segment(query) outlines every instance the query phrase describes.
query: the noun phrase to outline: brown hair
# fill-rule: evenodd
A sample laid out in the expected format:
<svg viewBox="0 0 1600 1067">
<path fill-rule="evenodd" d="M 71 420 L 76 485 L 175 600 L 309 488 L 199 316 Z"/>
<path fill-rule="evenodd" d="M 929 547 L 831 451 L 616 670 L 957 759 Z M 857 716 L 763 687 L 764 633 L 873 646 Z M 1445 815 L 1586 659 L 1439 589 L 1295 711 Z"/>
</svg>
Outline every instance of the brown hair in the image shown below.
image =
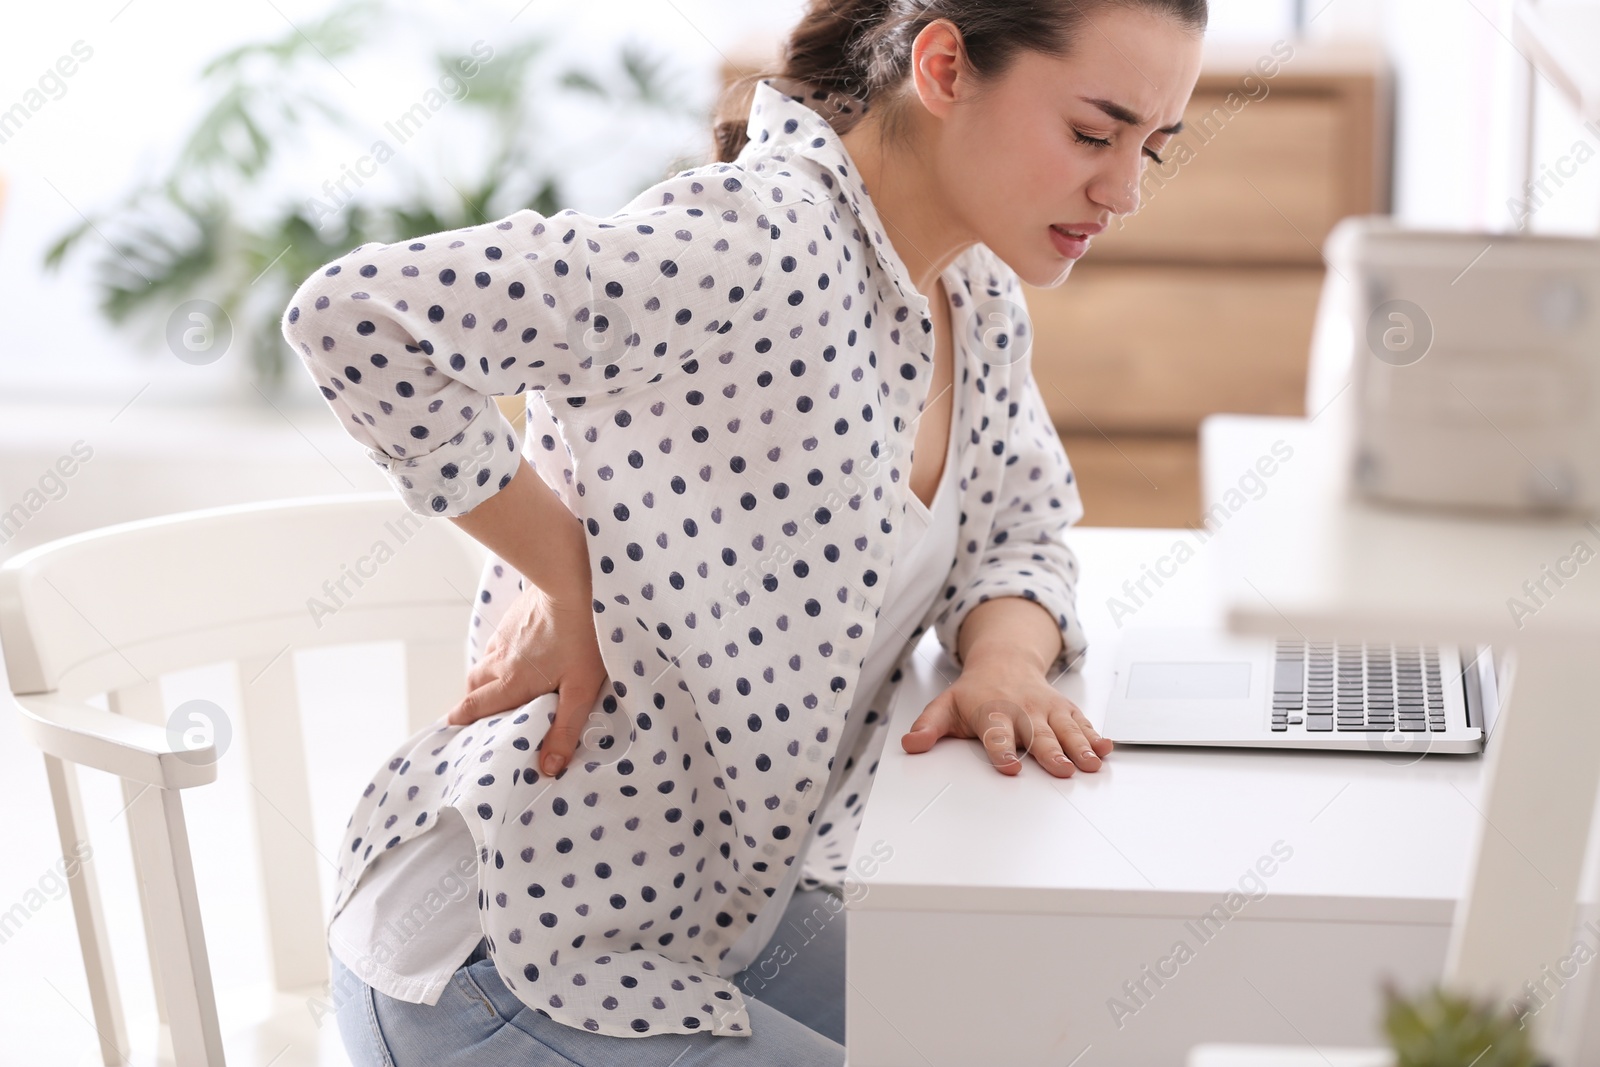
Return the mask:
<svg viewBox="0 0 1600 1067">
<path fill-rule="evenodd" d="M 970 69 L 981 83 L 1002 77 L 1023 48 L 1060 58 L 1070 54 L 1094 10 L 1114 6 L 1145 9 L 1167 14 L 1199 33 L 1206 28 L 1207 0 L 814 0 L 785 43 L 781 69 L 746 74 L 729 85 L 720 96 L 712 121 L 717 162 L 732 162 L 748 143 L 747 127 L 750 104 L 758 81 L 772 76 L 792 85 L 807 85 L 822 93 L 837 92 L 862 102 L 862 110 L 888 101 L 882 119 L 891 135 L 896 128 L 898 90 L 908 73 L 913 41 L 929 23 L 946 18 L 960 31 Z M 835 102 L 824 114 L 838 115 L 841 109 Z"/>
</svg>

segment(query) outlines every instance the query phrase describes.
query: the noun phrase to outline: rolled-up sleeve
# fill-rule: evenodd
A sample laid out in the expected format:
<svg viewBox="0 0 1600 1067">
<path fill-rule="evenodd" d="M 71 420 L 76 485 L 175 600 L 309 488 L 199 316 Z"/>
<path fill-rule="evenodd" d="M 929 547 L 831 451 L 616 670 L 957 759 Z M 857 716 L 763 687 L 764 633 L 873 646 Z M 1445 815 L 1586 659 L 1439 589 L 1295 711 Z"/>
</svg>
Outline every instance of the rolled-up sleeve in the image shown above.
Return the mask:
<svg viewBox="0 0 1600 1067">
<path fill-rule="evenodd" d="M 389 478 L 411 512 L 451 518 L 468 512 L 508 484 L 520 463 L 518 435 L 490 397 L 540 389 L 557 417 L 601 393 L 619 393 L 653 384 L 733 325 L 760 286 L 767 260 L 752 240 L 728 240 L 736 226 L 771 227 L 753 193 L 731 177 L 683 173 L 644 192 L 622 211 L 604 218 L 569 210 L 549 217 L 527 208 L 495 221 L 385 244 L 366 243 L 320 268 L 299 286 L 281 320 L 282 331 L 345 428 Z"/>
<path fill-rule="evenodd" d="M 1064 529 L 1082 518 L 1083 511 L 1074 472 L 1032 376 L 1030 359 L 1021 360 L 1013 372 L 1016 410 L 1008 429 L 1007 457 L 995 517 L 977 568 L 951 598 L 949 609 L 936 617 L 935 628 L 940 645 L 959 663 L 958 636 L 965 617 L 979 604 L 998 597 L 1017 596 L 1037 602 L 1049 612 L 1062 636 L 1062 649 L 1046 671 L 1051 675 L 1074 666 L 1088 647 L 1075 604 L 1079 562 L 1060 535 Z"/>
</svg>

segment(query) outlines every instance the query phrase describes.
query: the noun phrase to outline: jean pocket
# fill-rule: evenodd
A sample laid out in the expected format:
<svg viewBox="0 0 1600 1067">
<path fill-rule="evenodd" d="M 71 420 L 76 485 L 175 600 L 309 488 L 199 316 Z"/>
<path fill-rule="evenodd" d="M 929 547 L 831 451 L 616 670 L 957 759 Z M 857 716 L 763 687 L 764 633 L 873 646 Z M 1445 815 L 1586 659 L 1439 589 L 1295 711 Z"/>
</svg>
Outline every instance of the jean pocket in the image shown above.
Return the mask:
<svg viewBox="0 0 1600 1067">
<path fill-rule="evenodd" d="M 458 968 L 452 980 L 455 995 L 475 1004 L 481 999 L 494 1019 L 485 1029 L 498 1029 L 491 1040 L 487 1035 L 474 1048 L 488 1057 L 477 1062 L 514 1062 L 525 1067 L 582 1067 L 586 1065 L 641 1062 L 623 1054 L 629 1051 L 644 1053 L 644 1047 L 624 1038 L 613 1038 L 567 1027 L 521 1001 L 505 984 L 490 957 Z M 610 1049 L 602 1055 L 587 1056 L 576 1050 L 587 1048 L 596 1040 L 610 1044 Z M 492 1057 L 497 1052 L 503 1055 L 498 1061 Z"/>
<path fill-rule="evenodd" d="M 486 959 L 463 965 L 456 970 L 451 982 L 452 987 L 471 1005 L 474 1012 L 484 1012 L 491 1019 L 498 1023 L 507 1021 L 498 1008 L 494 998 L 483 987 L 473 973 L 475 967 L 484 966 L 490 968 L 492 973 L 493 961 Z"/>
</svg>

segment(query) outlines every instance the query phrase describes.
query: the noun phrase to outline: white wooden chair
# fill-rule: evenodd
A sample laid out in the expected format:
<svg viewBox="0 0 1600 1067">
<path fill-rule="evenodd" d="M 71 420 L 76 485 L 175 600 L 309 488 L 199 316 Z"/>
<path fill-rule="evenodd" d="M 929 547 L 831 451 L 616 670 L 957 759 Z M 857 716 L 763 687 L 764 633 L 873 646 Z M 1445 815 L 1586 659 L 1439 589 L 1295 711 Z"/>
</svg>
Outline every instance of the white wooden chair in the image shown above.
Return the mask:
<svg viewBox="0 0 1600 1067">
<path fill-rule="evenodd" d="M 300 996 L 323 989 L 329 974 L 315 856 L 293 827 L 312 825 L 292 650 L 374 641 L 404 641 L 409 726 L 414 732 L 442 715 L 465 692 L 465 627 L 487 550 L 450 522 L 416 517 L 390 492 L 293 499 L 204 510 L 107 527 L 37 546 L 0 565 L 0 641 L 24 735 L 42 749 L 64 857 L 71 863 L 87 833 L 74 765 L 96 768 L 121 778 L 159 1014 L 178 1067 L 221 1067 L 225 1057 L 179 791 L 217 779 L 215 748 L 181 726 L 168 727 L 158 681 L 164 673 L 224 662 L 237 664 L 247 744 L 275 987 Z M 103 1061 L 124 1064 L 130 1051 L 91 854 L 69 884 Z M 308 597 L 330 602 L 324 584 L 344 582 L 338 610 L 313 618 Z M 110 712 L 85 702 L 103 693 Z M 380 540 L 393 552 L 379 561 Z"/>
</svg>

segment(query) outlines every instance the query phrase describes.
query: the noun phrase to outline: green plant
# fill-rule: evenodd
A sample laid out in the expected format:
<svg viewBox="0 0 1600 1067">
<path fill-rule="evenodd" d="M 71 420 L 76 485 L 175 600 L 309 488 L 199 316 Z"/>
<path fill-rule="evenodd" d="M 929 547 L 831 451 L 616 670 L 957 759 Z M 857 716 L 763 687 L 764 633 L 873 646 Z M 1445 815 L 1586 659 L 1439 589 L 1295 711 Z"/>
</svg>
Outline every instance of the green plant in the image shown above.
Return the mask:
<svg viewBox="0 0 1600 1067">
<path fill-rule="evenodd" d="M 1414 997 L 1404 996 L 1392 983 L 1385 985 L 1384 1027 L 1397 1058 L 1395 1067 L 1538 1067 L 1530 1031 L 1524 1028 L 1516 1011 L 1487 1000 L 1479 1001 L 1435 986 Z"/>
<path fill-rule="evenodd" d="M 583 98 L 646 117 L 701 121 L 700 110 L 677 95 L 663 61 L 631 42 L 620 46 L 617 67 L 603 72 L 570 65 L 556 73 L 543 70 L 554 59 L 548 35 L 476 44 L 471 55 L 441 49 L 433 57 L 441 85 L 465 85 L 447 122 L 483 124 L 486 159 L 456 158 L 424 174 L 406 159 L 406 193 L 395 202 L 374 203 L 370 191 L 357 194 L 346 179 L 362 184 L 347 164 L 335 179 L 283 162 L 284 148 L 305 145 L 313 132 L 334 131 L 355 145 L 367 146 L 372 133 L 332 101 L 340 94 L 316 88 L 343 59 L 380 48 L 382 26 L 408 17 L 380 0 L 343 0 L 320 20 L 229 50 L 206 63 L 199 76 L 207 105 L 184 138 L 165 175 L 136 183 L 113 207 L 89 215 L 55 239 L 43 258 L 46 270 L 57 270 L 80 244 L 94 249 L 98 311 L 124 329 L 143 327 L 158 337 L 175 308 L 197 298 L 216 304 L 247 351 L 254 381 L 281 394 L 294 357 L 279 333 L 279 319 L 296 286 L 319 266 L 357 246 L 468 226 L 527 208 L 552 215 L 565 204 L 560 160 L 553 160 L 539 114 Z M 635 182 L 635 193 L 697 160 L 675 158 Z M 386 123 L 376 162 L 395 157 L 392 123 Z M 631 165 L 630 150 L 618 163 Z"/>
</svg>

